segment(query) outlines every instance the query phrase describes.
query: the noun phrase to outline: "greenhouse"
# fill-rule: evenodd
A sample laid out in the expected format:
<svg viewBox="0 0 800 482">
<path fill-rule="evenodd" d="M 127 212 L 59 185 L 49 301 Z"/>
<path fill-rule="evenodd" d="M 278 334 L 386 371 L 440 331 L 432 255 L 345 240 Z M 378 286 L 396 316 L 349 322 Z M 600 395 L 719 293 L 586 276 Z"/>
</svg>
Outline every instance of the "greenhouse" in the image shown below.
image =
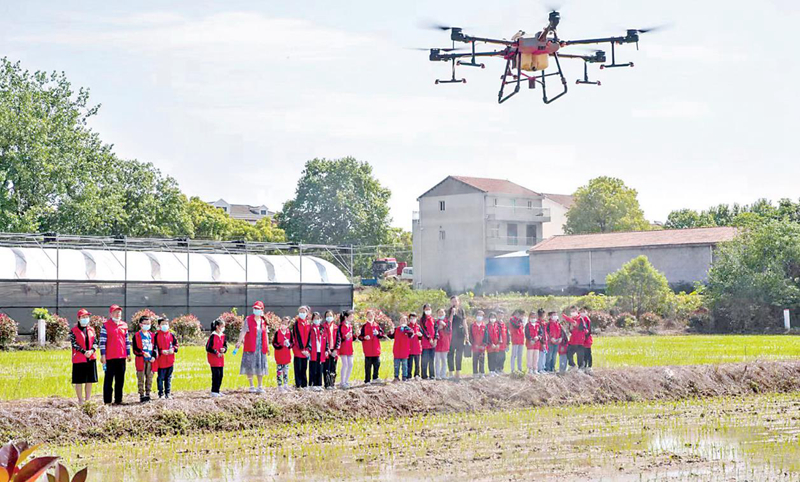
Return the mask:
<svg viewBox="0 0 800 482">
<path fill-rule="evenodd" d="M 107 316 L 110 304 L 122 305 L 126 319 L 144 307 L 171 317 L 189 313 L 196 315 L 205 326 L 223 312 L 236 308 L 244 314 L 255 300 L 262 300 L 268 310 L 283 316 L 294 314 L 299 305 L 310 305 L 313 310 L 333 309 L 339 311 L 353 307 L 353 299 L 351 247 L 240 242 L 201 241 L 182 239 L 150 239 L 71 237 L 54 235 L 18 235 L 2 234 L 0 238 L 0 310 L 19 322 L 20 333 L 29 333 L 33 326 L 32 309 L 42 307 L 74 321 L 74 312 L 83 307 L 98 315 Z"/>
</svg>

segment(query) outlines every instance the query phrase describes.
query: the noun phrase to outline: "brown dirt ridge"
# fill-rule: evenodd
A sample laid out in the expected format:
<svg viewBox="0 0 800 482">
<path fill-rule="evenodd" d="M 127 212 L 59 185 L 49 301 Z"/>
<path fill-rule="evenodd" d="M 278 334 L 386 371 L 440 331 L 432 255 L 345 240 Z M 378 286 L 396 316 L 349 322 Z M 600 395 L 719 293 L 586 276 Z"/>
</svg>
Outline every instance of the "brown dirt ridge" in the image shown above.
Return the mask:
<svg viewBox="0 0 800 482">
<path fill-rule="evenodd" d="M 348 418 L 371 418 L 551 406 L 683 399 L 697 397 L 738 396 L 759 393 L 800 391 L 800 361 L 783 361 L 708 365 L 595 369 L 593 373 L 571 372 L 561 375 L 516 376 L 510 375 L 458 381 L 415 381 L 356 387 L 352 389 L 321 392 L 294 391 L 282 394 L 272 389 L 261 395 L 240 391 L 227 392 L 225 396 L 213 399 L 205 392 L 178 392 L 174 399 L 138 404 L 134 395 L 129 395 L 124 406 L 106 407 L 93 402 L 81 407 L 72 399 L 57 397 L 16 400 L 0 403 L 0 439 L 24 439 L 32 442 L 67 443 L 94 440 L 112 440 L 125 436 L 140 437 L 222 431 L 256 429 L 281 423 L 310 422 Z"/>
</svg>

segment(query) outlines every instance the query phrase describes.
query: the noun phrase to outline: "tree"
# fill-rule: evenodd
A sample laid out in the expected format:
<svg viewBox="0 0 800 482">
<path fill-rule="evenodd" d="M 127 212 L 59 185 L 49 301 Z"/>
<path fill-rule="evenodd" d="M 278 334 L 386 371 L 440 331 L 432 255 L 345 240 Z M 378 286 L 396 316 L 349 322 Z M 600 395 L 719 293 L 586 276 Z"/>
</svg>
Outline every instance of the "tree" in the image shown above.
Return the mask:
<svg viewBox="0 0 800 482">
<path fill-rule="evenodd" d="M 771 220 L 787 220 L 800 223 L 800 202 L 796 203 L 789 199 L 784 198 L 779 201 L 777 207 L 773 205 L 771 201 L 764 199 L 759 199 L 751 205 L 727 204 L 720 204 L 699 212 L 689 209 L 683 209 L 672 211 L 668 216 L 666 227 L 672 229 L 678 229 L 702 227 L 725 226 L 750 227 L 763 224 Z"/>
<path fill-rule="evenodd" d="M 647 257 L 643 255 L 633 259 L 624 265 L 617 271 L 608 275 L 606 281 L 608 294 L 619 297 L 620 302 L 626 310 L 633 312 L 638 319 L 646 312 L 659 310 L 670 292 L 669 286 L 666 277 L 652 266 Z"/>
<path fill-rule="evenodd" d="M 667 220 L 665 224 L 665 228 L 670 229 L 682 229 L 702 227 L 713 226 L 711 219 L 702 215 L 696 211 L 691 209 L 680 209 L 669 213 Z"/>
<path fill-rule="evenodd" d="M 753 225 L 734 240 L 722 244 L 715 254 L 715 261 L 709 273 L 707 293 L 711 301 L 716 327 L 721 330 L 743 330 L 779 326 L 782 310 L 787 308 L 793 311 L 796 317 L 800 312 L 800 224 L 787 220 L 771 220 L 759 225 Z"/>
<path fill-rule="evenodd" d="M 286 202 L 278 218 L 279 224 L 291 241 L 304 243 L 337 245 L 350 244 L 373 245 L 386 244 L 390 237 L 390 220 L 388 203 L 391 193 L 373 177 L 371 166 L 365 162 L 360 162 L 351 157 L 333 160 L 315 159 L 308 161 L 298 183 L 294 198 Z"/>
<path fill-rule="evenodd" d="M 242 220 L 232 218 L 221 209 L 207 203 L 196 197 L 192 197 L 189 201 L 188 208 L 189 214 L 196 238 L 219 240 L 241 240 L 267 242 L 285 242 L 285 233 L 272 222 L 271 218 L 266 217 L 261 219 L 254 225 Z"/>
<path fill-rule="evenodd" d="M 564 230 L 569 234 L 601 233 L 617 231 L 636 231 L 649 229 L 649 224 L 645 219 L 637 198 L 637 190 L 626 187 L 622 180 L 609 177 L 599 177 L 589 181 L 587 185 L 578 188 L 574 195 L 574 203 L 567 213 L 567 222 Z"/>
</svg>

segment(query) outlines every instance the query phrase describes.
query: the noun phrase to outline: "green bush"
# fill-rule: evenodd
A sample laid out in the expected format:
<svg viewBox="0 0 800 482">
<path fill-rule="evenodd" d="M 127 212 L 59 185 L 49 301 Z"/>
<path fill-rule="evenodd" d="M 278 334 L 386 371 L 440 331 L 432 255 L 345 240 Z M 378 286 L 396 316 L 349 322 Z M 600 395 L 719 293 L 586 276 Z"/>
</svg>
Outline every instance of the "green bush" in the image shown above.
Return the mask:
<svg viewBox="0 0 800 482">
<path fill-rule="evenodd" d="M 607 311 L 613 305 L 614 299 L 602 294 L 598 294 L 591 292 L 583 296 L 577 298 L 573 304 L 581 308 L 586 307 L 591 311 Z"/>
<path fill-rule="evenodd" d="M 4 313 L 0 313 L 0 348 L 5 348 L 15 341 L 18 334 L 18 326 L 17 322 Z"/>
<path fill-rule="evenodd" d="M 38 308 L 33 310 L 33 315 L 36 320 L 45 319 L 45 339 L 46 343 L 54 344 L 66 340 L 70 330 L 70 325 L 66 318 L 61 317 L 57 314 L 50 314 L 48 310 L 44 308 Z M 34 342 L 38 341 L 38 327 L 34 326 L 31 335 L 31 341 Z"/>
<path fill-rule="evenodd" d="M 129 324 L 129 332 L 134 333 L 140 330 L 140 324 L 141 320 L 144 316 L 148 316 L 151 321 L 151 332 L 155 332 L 158 328 L 157 317 L 156 313 L 148 309 L 143 309 L 138 311 L 133 315 Z M 162 317 L 166 317 L 164 314 Z"/>
<path fill-rule="evenodd" d="M 623 312 L 618 315 L 615 319 L 615 325 L 619 328 L 624 329 L 628 329 L 633 328 L 636 324 L 636 319 L 631 313 Z"/>
<path fill-rule="evenodd" d="M 665 276 L 652 266 L 646 256 L 643 255 L 633 259 L 624 265 L 617 271 L 608 275 L 606 279 L 608 293 L 618 297 L 617 302 L 623 310 L 631 311 L 638 317 L 648 311 L 659 311 L 670 292 L 669 286 Z"/>
<path fill-rule="evenodd" d="M 713 330 L 714 326 L 713 320 L 707 308 L 700 308 L 691 314 L 688 320 L 689 326 L 692 330 L 700 332 L 705 332 Z"/>
<path fill-rule="evenodd" d="M 200 340 L 202 333 L 202 327 L 197 317 L 191 314 L 179 316 L 171 320 L 170 323 L 171 330 L 176 336 L 180 344 L 189 344 L 198 342 Z"/>
<path fill-rule="evenodd" d="M 177 410 L 164 409 L 155 416 L 155 432 L 159 435 L 176 435 L 185 434 L 190 425 L 189 418 L 185 412 Z"/>
<path fill-rule="evenodd" d="M 690 293 L 682 292 L 676 294 L 671 292 L 667 295 L 659 312 L 664 318 L 684 323 L 688 322 L 690 315 L 704 306 L 705 300 L 703 294 L 698 289 Z"/>
<path fill-rule="evenodd" d="M 651 312 L 646 312 L 641 315 L 637 320 L 639 325 L 648 330 L 655 328 L 662 322 L 662 318 L 656 314 Z"/>
<path fill-rule="evenodd" d="M 379 287 L 366 289 L 356 294 L 355 304 L 357 311 L 369 308 L 376 308 L 393 318 L 397 318 L 402 313 L 415 312 L 419 313 L 425 303 L 430 303 L 434 310 L 438 308 L 447 308 L 450 302 L 447 294 L 442 290 L 414 290 L 408 283 L 388 280 Z M 469 309 L 470 296 L 461 296 L 462 306 L 465 310 Z"/>
<path fill-rule="evenodd" d="M 615 320 L 613 316 L 605 312 L 601 311 L 593 311 L 589 315 L 592 325 L 593 330 L 605 330 L 613 324 Z"/>
<path fill-rule="evenodd" d="M 225 333 L 227 341 L 235 343 L 239 336 L 243 327 L 244 322 L 244 318 L 236 313 L 234 310 L 220 314 L 219 318 L 225 322 Z"/>
</svg>

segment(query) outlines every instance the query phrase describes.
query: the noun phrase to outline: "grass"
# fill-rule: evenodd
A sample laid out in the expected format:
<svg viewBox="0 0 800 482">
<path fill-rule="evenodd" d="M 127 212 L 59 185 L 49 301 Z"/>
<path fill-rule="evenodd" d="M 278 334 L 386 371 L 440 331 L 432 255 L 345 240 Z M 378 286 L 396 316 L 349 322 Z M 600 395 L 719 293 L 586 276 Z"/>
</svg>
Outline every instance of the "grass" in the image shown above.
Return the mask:
<svg viewBox="0 0 800 482">
<path fill-rule="evenodd" d="M 800 336 L 741 336 L 735 335 L 699 336 L 657 336 L 597 337 L 593 349 L 594 367 L 607 367 L 710 364 L 758 360 L 800 359 Z M 69 351 L 65 350 L 0 352 L 0 400 L 53 396 L 74 397 L 74 391 L 70 383 L 71 372 Z M 203 347 L 189 346 L 181 348 L 178 354 L 173 379 L 173 391 L 208 390 L 210 386 L 210 372 Z M 238 374 L 241 355 L 235 356 L 228 354 L 223 390 L 246 387 L 248 383 L 246 378 Z M 391 341 L 383 344 L 380 378 L 393 378 Z M 364 366 L 360 345 L 356 345 L 353 381 L 363 380 Z M 126 373 L 126 393 L 136 392 L 135 371 L 131 362 Z M 275 386 L 274 359 L 269 357 L 270 374 L 266 378 L 266 386 Z M 464 359 L 463 374 L 472 374 L 471 359 Z M 99 383 L 95 388 L 95 395 L 102 389 Z M 509 370 L 509 355 L 506 356 L 506 370 Z"/>
<path fill-rule="evenodd" d="M 142 444 L 141 439 L 125 437 L 120 440 L 48 448 L 47 452 L 62 456 L 72 468 L 90 467 L 90 480 L 155 480 L 249 480 L 273 478 L 425 478 L 443 476 L 473 479 L 531 479 L 549 477 L 592 479 L 605 477 L 644 480 L 674 478 L 700 480 L 796 480 L 800 473 L 800 443 L 797 436 L 800 423 L 800 392 L 786 394 L 754 395 L 749 397 L 554 407 L 470 413 L 439 414 L 397 418 L 335 420 L 237 432 L 160 437 Z"/>
</svg>

